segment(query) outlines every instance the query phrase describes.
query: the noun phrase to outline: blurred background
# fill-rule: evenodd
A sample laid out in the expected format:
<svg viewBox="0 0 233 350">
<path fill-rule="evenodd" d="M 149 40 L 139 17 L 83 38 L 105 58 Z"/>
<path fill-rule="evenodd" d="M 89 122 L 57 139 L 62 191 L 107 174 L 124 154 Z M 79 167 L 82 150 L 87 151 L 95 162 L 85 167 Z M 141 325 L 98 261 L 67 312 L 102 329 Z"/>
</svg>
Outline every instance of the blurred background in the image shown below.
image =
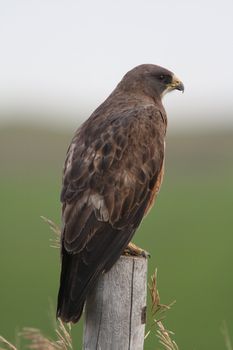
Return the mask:
<svg viewBox="0 0 233 350">
<path fill-rule="evenodd" d="M 224 339 L 220 329 L 225 319 L 233 341 L 233 217 L 232 213 L 233 195 L 233 73 L 232 20 L 233 2 L 228 0 L 216 1 L 155 1 L 121 0 L 117 1 L 51 0 L 9 0 L 0 2 L 0 155 L 1 163 L 0 182 L 1 192 L 0 211 L 1 215 L 0 226 L 1 237 L 0 252 L 0 334 L 17 343 L 16 334 L 24 325 L 39 328 L 46 334 L 52 336 L 59 276 L 59 251 L 49 247 L 52 235 L 48 227 L 40 218 L 41 214 L 60 224 L 60 206 L 59 199 L 62 169 L 67 147 L 75 130 L 108 95 L 128 70 L 141 63 L 155 63 L 174 71 L 184 83 L 186 89 L 184 96 L 177 92 L 166 96 L 164 102 L 169 118 L 165 179 L 157 203 L 136 234 L 134 241 L 152 253 L 149 262 L 149 275 L 158 267 L 158 279 L 161 302 L 167 304 L 176 299 L 176 303 L 166 316 L 165 325 L 175 333 L 175 339 L 181 349 L 224 349 Z M 73 326 L 73 333 L 76 349 L 81 349 L 82 324 Z M 149 350 L 162 348 L 152 335 L 146 340 L 145 349 Z"/>
</svg>

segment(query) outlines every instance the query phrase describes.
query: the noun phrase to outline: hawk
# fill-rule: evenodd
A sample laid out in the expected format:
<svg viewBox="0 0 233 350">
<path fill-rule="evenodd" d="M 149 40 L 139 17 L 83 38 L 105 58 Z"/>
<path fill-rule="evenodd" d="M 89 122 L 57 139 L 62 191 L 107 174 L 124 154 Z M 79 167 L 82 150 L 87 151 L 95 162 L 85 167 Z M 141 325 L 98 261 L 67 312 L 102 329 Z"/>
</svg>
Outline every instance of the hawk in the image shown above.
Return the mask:
<svg viewBox="0 0 233 350">
<path fill-rule="evenodd" d="M 162 67 L 150 64 L 144 64 L 134 68 L 127 73 L 107 99 L 101 104 L 76 132 L 69 147 L 64 167 L 63 184 L 61 195 L 63 224 L 61 242 L 61 255 L 62 263 L 58 299 L 57 316 L 65 322 L 76 322 L 80 319 L 88 292 L 94 285 L 99 276 L 111 268 L 126 248 L 137 252 L 136 248 L 129 245 L 131 240 L 141 221 L 153 205 L 162 182 L 164 167 L 164 149 L 167 124 L 167 116 L 161 100 L 166 93 L 175 89 L 184 91 L 184 87 L 181 81 L 170 71 Z"/>
</svg>

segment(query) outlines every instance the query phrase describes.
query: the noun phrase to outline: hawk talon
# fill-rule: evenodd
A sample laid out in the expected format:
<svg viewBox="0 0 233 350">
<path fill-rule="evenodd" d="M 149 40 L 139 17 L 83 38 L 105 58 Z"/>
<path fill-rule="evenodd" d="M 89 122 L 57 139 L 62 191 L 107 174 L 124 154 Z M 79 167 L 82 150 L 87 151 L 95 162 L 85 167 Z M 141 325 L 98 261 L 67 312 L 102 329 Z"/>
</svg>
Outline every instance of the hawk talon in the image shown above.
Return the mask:
<svg viewBox="0 0 233 350">
<path fill-rule="evenodd" d="M 145 258 L 150 258 L 151 256 L 152 255 L 148 252 L 143 250 L 141 255 Z"/>
<path fill-rule="evenodd" d="M 130 242 L 126 248 L 123 253 L 123 255 L 128 256 L 136 256 L 141 257 L 147 258 L 145 259 L 150 258 L 150 253 L 142 249 L 134 244 L 135 243 Z"/>
</svg>

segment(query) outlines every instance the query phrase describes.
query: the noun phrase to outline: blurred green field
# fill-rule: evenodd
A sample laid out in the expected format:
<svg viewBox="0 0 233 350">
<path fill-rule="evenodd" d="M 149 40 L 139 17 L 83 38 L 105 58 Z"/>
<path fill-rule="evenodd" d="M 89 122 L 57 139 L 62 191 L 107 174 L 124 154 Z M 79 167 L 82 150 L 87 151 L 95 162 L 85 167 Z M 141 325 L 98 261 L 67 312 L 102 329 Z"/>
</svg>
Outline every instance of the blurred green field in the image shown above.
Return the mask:
<svg viewBox="0 0 233 350">
<path fill-rule="evenodd" d="M 230 333 L 233 340 L 233 211 L 233 132 L 215 132 L 207 134 L 203 133 L 169 134 L 167 138 L 167 150 L 165 179 L 157 203 L 136 234 L 134 241 L 151 253 L 149 264 L 149 275 L 157 266 L 160 297 L 162 302 L 167 304 L 176 299 L 176 303 L 168 314 L 165 323 L 167 327 L 175 332 L 175 339 L 181 349 L 212 350 L 225 349 L 223 337 L 220 330 L 223 320 L 227 322 Z M 40 328 L 45 333 L 52 336 L 59 276 L 59 251 L 49 247 L 49 240 L 52 236 L 49 229 L 41 219 L 41 214 L 60 223 L 60 208 L 59 197 L 62 167 L 66 150 L 71 136 L 69 132 L 55 132 L 45 129 L 33 129 L 8 127 L 0 129 L 0 157 L 1 161 L 0 186 L 1 199 L 0 204 L 1 219 L 0 224 L 1 235 L 0 254 L 1 277 L 0 296 L 0 334 L 14 342 L 16 332 L 25 326 Z M 74 325 L 73 330 L 76 349 L 81 349 L 81 325 Z M 153 335 L 145 343 L 145 350 L 161 349 Z"/>
</svg>

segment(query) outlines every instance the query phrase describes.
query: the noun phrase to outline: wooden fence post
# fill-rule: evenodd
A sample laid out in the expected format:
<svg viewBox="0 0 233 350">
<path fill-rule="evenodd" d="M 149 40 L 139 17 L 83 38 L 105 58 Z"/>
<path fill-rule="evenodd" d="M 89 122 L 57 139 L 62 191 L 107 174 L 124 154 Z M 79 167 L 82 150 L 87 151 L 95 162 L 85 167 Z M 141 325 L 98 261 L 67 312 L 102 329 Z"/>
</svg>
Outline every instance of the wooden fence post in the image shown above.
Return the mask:
<svg viewBox="0 0 233 350">
<path fill-rule="evenodd" d="M 95 287 L 89 294 L 86 302 L 83 346 L 83 350 L 143 350 L 146 316 L 146 301 L 147 279 L 147 259 L 140 257 L 122 256 L 109 272 L 101 276 Z"/>
</svg>

